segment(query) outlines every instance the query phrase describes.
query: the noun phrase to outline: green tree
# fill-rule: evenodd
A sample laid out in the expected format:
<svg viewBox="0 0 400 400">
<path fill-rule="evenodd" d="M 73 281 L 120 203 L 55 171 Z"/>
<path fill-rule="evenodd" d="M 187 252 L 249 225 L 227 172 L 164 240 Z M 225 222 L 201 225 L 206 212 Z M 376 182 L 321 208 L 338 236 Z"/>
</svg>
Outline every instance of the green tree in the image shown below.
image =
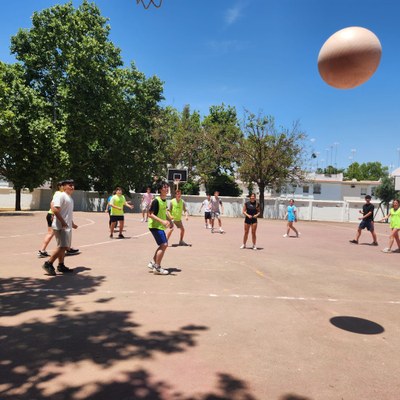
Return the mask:
<svg viewBox="0 0 400 400">
<path fill-rule="evenodd" d="M 201 146 L 198 153 L 197 172 L 204 182 L 208 181 L 210 177 L 224 174 L 233 175 L 237 168 L 240 162 L 240 147 L 243 136 L 235 108 L 223 105 L 210 107 L 209 113 L 204 119 L 202 123 L 203 129 L 201 137 Z"/>
<path fill-rule="evenodd" d="M 110 27 L 95 4 L 85 0 L 78 8 L 74 8 L 71 2 L 33 13 L 31 29 L 19 31 L 12 39 L 11 50 L 22 63 L 29 85 L 37 90 L 49 105 L 48 110 L 57 134 L 51 150 L 48 154 L 52 167 L 47 176 L 54 180 L 61 176 L 69 175 L 75 179 L 79 188 L 86 189 L 94 187 L 100 191 L 118 184 L 125 187 L 135 187 L 149 177 L 144 172 L 151 162 L 147 158 L 154 144 L 149 134 L 156 124 L 159 112 L 158 102 L 162 99 L 162 82 L 156 77 L 146 78 L 133 64 L 128 68 L 123 68 L 119 50 L 109 39 Z"/>
<path fill-rule="evenodd" d="M 381 204 L 386 205 L 386 214 L 390 213 L 389 212 L 389 208 L 391 201 L 395 199 L 396 198 L 398 198 L 399 192 L 395 190 L 395 186 L 394 179 L 393 177 L 385 176 L 381 179 L 381 184 L 375 188 L 375 196 L 381 200 Z"/>
<path fill-rule="evenodd" d="M 221 196 L 227 196 L 238 197 L 243 193 L 235 181 L 234 177 L 226 174 L 218 174 L 210 177 L 208 181 L 206 186 L 207 192 L 213 195 L 215 191 L 219 191 Z"/>
<path fill-rule="evenodd" d="M 295 183 L 304 178 L 304 173 L 301 167 L 303 163 L 303 154 L 305 134 L 299 130 L 299 126 L 296 122 L 290 130 L 282 128 L 276 129 L 274 118 L 270 116 L 256 115 L 246 111 L 244 123 L 244 128 L 245 138 L 241 147 L 241 164 L 239 168 L 239 175 L 244 182 L 251 183 L 257 183 L 260 193 L 260 198 L 261 216 L 263 215 L 264 205 L 264 192 L 267 187 L 278 190 L 284 185 L 288 183 Z"/>
<path fill-rule="evenodd" d="M 16 192 L 15 210 L 21 210 L 21 190 L 25 188 L 32 190 L 44 182 L 49 167 L 48 162 L 48 154 L 51 150 L 50 145 L 55 138 L 55 134 L 51 120 L 46 111 L 47 104 L 42 98 L 38 96 L 37 92 L 26 84 L 22 66 L 0 63 L 0 174 L 11 181 Z"/>
<path fill-rule="evenodd" d="M 355 163 L 350 164 L 348 168 L 344 171 L 344 179 L 349 180 L 355 179 L 358 181 L 365 180 L 369 180 L 376 181 L 384 177 L 388 176 L 388 167 L 383 166 L 380 162 L 371 162 L 359 164 L 358 162 L 353 162 Z"/>
</svg>

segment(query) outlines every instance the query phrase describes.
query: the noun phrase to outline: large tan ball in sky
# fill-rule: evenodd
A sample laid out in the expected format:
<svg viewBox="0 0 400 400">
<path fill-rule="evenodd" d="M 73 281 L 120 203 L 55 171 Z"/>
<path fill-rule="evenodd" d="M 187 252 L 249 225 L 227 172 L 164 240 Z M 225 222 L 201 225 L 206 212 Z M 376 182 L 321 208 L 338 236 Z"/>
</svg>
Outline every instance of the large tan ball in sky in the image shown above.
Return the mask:
<svg viewBox="0 0 400 400">
<path fill-rule="evenodd" d="M 320 50 L 318 58 L 318 66 L 319 72 L 322 78 L 328 85 L 341 89 L 349 89 L 360 85 L 367 81 L 374 73 L 378 67 L 381 58 L 382 48 L 379 40 L 375 34 L 367 29 L 360 27 L 349 27 L 338 31 L 328 38 Z"/>
</svg>

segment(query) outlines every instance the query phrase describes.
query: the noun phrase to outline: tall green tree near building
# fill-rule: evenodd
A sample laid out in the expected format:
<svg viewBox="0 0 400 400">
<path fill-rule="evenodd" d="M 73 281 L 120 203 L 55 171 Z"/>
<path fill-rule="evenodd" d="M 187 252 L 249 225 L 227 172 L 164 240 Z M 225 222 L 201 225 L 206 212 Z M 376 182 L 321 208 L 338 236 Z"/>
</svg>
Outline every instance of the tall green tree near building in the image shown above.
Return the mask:
<svg viewBox="0 0 400 400">
<path fill-rule="evenodd" d="M 263 213 L 264 207 L 264 192 L 266 188 L 269 188 L 278 190 L 287 183 L 295 183 L 304 179 L 304 173 L 302 167 L 305 157 L 304 146 L 305 133 L 301 132 L 298 123 L 295 123 L 291 129 L 281 128 L 276 128 L 274 118 L 270 116 L 265 116 L 261 114 L 257 115 L 247 111 L 245 115 L 244 124 L 244 133 L 245 137 L 241 149 L 241 164 L 239 168 L 239 175 L 244 182 L 251 183 L 257 183 L 259 190 L 260 205 Z"/>
<path fill-rule="evenodd" d="M 151 146 L 149 132 L 159 111 L 158 103 L 162 98 L 162 82 L 156 77 L 147 78 L 133 65 L 124 69 L 119 49 L 109 39 L 110 27 L 95 4 L 85 0 L 78 8 L 74 8 L 71 2 L 33 13 L 31 29 L 20 30 L 12 39 L 11 50 L 22 64 L 29 86 L 38 91 L 48 106 L 48 111 L 57 134 L 56 141 L 47 156 L 52 166 L 47 177 L 54 180 L 64 176 L 73 176 L 79 189 L 87 189 L 94 187 L 101 190 L 117 184 L 127 187 L 140 184 L 140 173 L 146 166 L 144 162 Z"/>
<path fill-rule="evenodd" d="M 24 71 L 20 65 L 8 65 L 0 62 L 0 174 L 13 184 L 16 193 L 15 210 L 21 210 L 21 190 L 25 188 L 32 190 L 36 187 L 41 185 L 45 180 L 49 166 L 48 161 L 48 153 L 52 151 L 51 145 L 56 139 L 56 132 L 47 112 L 48 104 L 34 89 L 26 85 Z"/>
<path fill-rule="evenodd" d="M 214 178 L 225 174 L 233 176 L 240 164 L 241 144 L 243 135 L 235 107 L 227 106 L 222 104 L 217 106 L 211 106 L 209 110 L 209 114 L 205 116 L 202 122 L 202 142 L 198 154 L 198 160 L 196 168 L 203 181 L 207 183 L 210 177 Z"/>
</svg>

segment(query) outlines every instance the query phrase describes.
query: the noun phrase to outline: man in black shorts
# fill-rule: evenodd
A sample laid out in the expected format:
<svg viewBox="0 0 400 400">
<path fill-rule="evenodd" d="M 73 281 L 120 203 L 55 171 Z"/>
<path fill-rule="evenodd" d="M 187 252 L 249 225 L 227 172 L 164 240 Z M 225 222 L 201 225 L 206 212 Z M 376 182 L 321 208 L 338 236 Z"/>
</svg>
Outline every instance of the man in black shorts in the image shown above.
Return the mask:
<svg viewBox="0 0 400 400">
<path fill-rule="evenodd" d="M 367 228 L 370 232 L 373 238 L 373 243 L 371 245 L 378 246 L 377 238 L 376 234 L 374 230 L 374 206 L 371 202 L 371 197 L 372 196 L 368 195 L 364 197 L 366 202 L 363 206 L 363 209 L 359 211 L 363 216 L 359 218 L 361 221 L 357 231 L 356 238 L 350 241 L 350 243 L 357 244 L 360 236 L 363 229 Z"/>
</svg>

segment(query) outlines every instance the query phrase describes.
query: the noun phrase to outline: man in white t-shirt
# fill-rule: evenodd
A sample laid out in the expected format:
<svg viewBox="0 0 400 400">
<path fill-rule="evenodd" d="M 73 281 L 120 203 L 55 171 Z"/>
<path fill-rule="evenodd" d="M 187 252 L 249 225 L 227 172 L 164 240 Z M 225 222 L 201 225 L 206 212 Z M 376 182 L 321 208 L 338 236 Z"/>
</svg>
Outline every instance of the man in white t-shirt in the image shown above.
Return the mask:
<svg viewBox="0 0 400 400">
<path fill-rule="evenodd" d="M 48 261 L 45 262 L 42 267 L 47 273 L 49 275 L 55 276 L 56 274 L 53 264 L 56 259 L 58 259 L 59 263 L 56 270 L 61 273 L 69 273 L 74 271 L 64 265 L 64 259 L 66 250 L 71 247 L 72 232 L 72 228 L 75 229 L 78 227 L 73 221 L 73 211 L 74 203 L 71 196 L 75 188 L 73 180 L 65 180 L 61 182 L 63 190 L 62 192 L 57 192 L 52 201 L 52 209 L 54 216 L 52 227 L 57 243 L 57 249 L 53 252 Z"/>
<path fill-rule="evenodd" d="M 214 233 L 214 224 L 215 218 L 217 218 L 219 225 L 219 232 L 224 234 L 224 230 L 222 228 L 222 224 L 220 215 L 224 210 L 222 202 L 219 197 L 219 191 L 215 191 L 213 196 L 212 196 L 210 201 L 211 203 L 211 233 Z"/>
</svg>

